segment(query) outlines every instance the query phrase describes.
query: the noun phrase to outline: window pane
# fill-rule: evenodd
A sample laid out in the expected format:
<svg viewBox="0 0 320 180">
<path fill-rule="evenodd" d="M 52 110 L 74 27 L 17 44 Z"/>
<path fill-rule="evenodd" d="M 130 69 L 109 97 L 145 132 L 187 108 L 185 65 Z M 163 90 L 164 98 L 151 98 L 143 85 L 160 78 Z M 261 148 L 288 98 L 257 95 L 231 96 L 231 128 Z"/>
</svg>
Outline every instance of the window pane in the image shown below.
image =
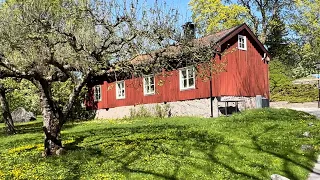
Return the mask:
<svg viewBox="0 0 320 180">
<path fill-rule="evenodd" d="M 150 87 L 151 92 L 154 92 L 155 88 L 154 84 L 153 86 L 152 84 Z"/>
<path fill-rule="evenodd" d="M 188 78 L 192 78 L 193 76 L 193 69 L 189 69 L 188 72 Z"/>
<path fill-rule="evenodd" d="M 190 78 L 189 81 L 189 87 L 195 86 L 194 85 L 194 78 Z"/>
<path fill-rule="evenodd" d="M 187 79 L 184 79 L 183 82 L 183 87 L 185 88 L 189 87 L 187 85 Z"/>
<path fill-rule="evenodd" d="M 182 79 L 186 79 L 187 78 L 186 75 L 187 77 L 186 70 L 183 70 L 181 71 L 182 77 Z"/>
<path fill-rule="evenodd" d="M 150 77 L 150 83 L 151 85 L 154 84 L 154 77 Z"/>
</svg>

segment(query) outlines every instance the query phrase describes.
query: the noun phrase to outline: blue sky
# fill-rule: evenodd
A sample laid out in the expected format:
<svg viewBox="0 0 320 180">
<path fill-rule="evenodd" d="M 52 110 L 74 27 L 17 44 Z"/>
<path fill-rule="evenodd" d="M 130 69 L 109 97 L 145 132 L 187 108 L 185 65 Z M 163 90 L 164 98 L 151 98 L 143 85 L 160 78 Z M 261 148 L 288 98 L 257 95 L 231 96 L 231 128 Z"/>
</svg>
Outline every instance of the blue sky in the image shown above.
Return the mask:
<svg viewBox="0 0 320 180">
<path fill-rule="evenodd" d="M 180 22 L 179 22 L 181 25 L 188 21 L 191 21 L 191 12 L 188 6 L 189 0 L 158 0 L 158 2 L 166 2 L 167 5 L 172 8 L 178 9 L 178 10 L 181 15 Z M 157 0 L 146 0 L 150 5 L 155 4 L 153 3 Z M 5 0 L 0 0 L 0 2 L 3 2 Z"/>
<path fill-rule="evenodd" d="M 178 9 L 178 11 L 181 15 L 179 22 L 181 25 L 188 21 L 192 21 L 191 16 L 192 13 L 191 12 L 188 6 L 189 0 L 158 0 L 158 2 L 166 2 L 167 5 L 171 8 Z M 148 4 L 152 5 L 157 0 L 147 0 Z"/>
</svg>

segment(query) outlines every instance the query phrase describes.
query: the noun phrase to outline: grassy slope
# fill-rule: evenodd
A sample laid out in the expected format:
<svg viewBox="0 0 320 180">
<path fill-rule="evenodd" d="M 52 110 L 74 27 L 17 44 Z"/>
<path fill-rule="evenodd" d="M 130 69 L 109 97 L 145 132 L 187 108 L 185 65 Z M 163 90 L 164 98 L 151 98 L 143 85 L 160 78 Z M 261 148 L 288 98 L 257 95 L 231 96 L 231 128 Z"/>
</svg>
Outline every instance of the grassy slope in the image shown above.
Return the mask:
<svg viewBox="0 0 320 180">
<path fill-rule="evenodd" d="M 59 157 L 41 158 L 42 144 L 41 121 L 21 125 L 18 127 L 23 134 L 15 135 L 11 137 L 0 135 L 0 179 L 11 179 L 15 177 L 23 179 L 135 179 L 255 179 L 269 179 L 271 174 L 276 173 L 286 176 L 292 179 L 305 179 L 312 167 L 316 152 L 319 148 L 315 145 L 315 151 L 301 151 L 301 144 L 319 144 L 319 123 L 315 118 L 304 113 L 290 110 L 264 109 L 266 110 L 252 110 L 227 118 L 223 117 L 215 119 L 187 118 L 149 119 L 130 121 L 96 121 L 67 124 L 63 132 L 64 144 L 69 150 L 67 154 Z M 306 138 L 300 135 L 306 131 L 311 131 L 312 138 Z M 313 122 L 315 126 L 308 126 L 308 122 Z"/>
</svg>

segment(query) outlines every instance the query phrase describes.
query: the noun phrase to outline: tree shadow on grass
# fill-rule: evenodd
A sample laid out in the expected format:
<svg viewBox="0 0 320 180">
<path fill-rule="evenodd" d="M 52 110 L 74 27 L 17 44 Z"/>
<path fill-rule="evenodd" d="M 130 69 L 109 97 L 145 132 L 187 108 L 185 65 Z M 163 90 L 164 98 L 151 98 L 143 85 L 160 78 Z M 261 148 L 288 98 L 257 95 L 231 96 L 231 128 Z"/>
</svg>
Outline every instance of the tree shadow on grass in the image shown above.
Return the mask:
<svg viewBox="0 0 320 180">
<path fill-rule="evenodd" d="M 155 125 L 124 126 L 108 127 L 96 129 L 94 128 L 79 132 L 70 132 L 66 131 L 62 134 L 64 140 L 72 139 L 72 142 L 64 144 L 67 151 L 66 156 L 57 157 L 62 159 L 58 162 L 56 157 L 52 157 L 45 159 L 54 166 L 67 168 L 72 173 L 65 178 L 70 179 L 79 179 L 85 173 L 94 175 L 96 170 L 89 172 L 87 167 L 83 167 L 88 163 L 92 162 L 114 169 L 104 171 L 124 174 L 129 180 L 133 174 L 138 177 L 154 177 L 162 179 L 190 179 L 195 174 L 200 177 L 211 177 L 216 180 L 216 171 L 223 169 L 228 179 L 268 179 L 273 172 L 279 172 L 279 169 L 275 169 L 264 162 L 249 158 L 245 154 L 247 149 L 262 155 L 267 154 L 279 158 L 284 162 L 281 172 L 290 179 L 299 179 L 292 165 L 301 167 L 306 170 L 311 171 L 310 167 L 297 159 L 291 158 L 287 155 L 293 155 L 297 157 L 303 156 L 289 148 L 279 152 L 278 146 L 274 146 L 272 139 L 268 142 L 260 138 L 265 134 L 276 130 L 276 125 L 266 127 L 263 131 L 253 134 L 248 133 L 248 140 L 251 140 L 251 144 L 239 144 L 228 141 L 224 133 L 213 132 L 208 128 L 196 128 L 192 125 L 153 124 Z M 30 124 L 17 125 L 23 133 L 41 132 L 42 121 Z M 241 167 L 243 164 L 253 168 L 260 169 L 258 173 Z M 69 123 L 63 129 L 68 129 L 78 125 Z M 314 154 L 310 153 L 307 157 L 310 161 L 314 159 Z M 222 147 L 227 147 L 228 152 L 221 152 Z M 31 162 L 38 163 L 38 159 L 34 158 Z M 231 153 L 233 157 L 228 157 Z"/>
<path fill-rule="evenodd" d="M 24 123 L 22 124 L 16 123 L 15 126 L 17 133 L 18 134 L 37 133 L 42 133 L 43 131 L 42 126 L 43 128 L 43 122 L 41 121 L 34 121 L 36 122 Z M 65 130 L 77 126 L 77 124 L 73 123 L 68 123 L 63 126 L 63 130 Z M 0 131 L 0 137 L 3 136 L 7 136 L 7 134 L 5 132 L 4 128 L 1 128 Z"/>
<path fill-rule="evenodd" d="M 251 149 L 262 154 L 267 154 L 279 158 L 284 162 L 281 172 L 285 173 L 284 175 L 291 179 L 299 179 L 294 170 L 289 164 L 311 171 L 312 169 L 307 165 L 298 161 L 298 159 L 289 158 L 288 155 L 293 155 L 297 157 L 304 156 L 288 148 L 279 152 L 278 148 L 265 148 L 273 146 L 272 142 L 262 141 L 258 138 L 264 134 L 275 130 L 278 126 L 269 126 L 262 132 L 258 134 L 251 134 L 249 138 L 252 140 L 252 146 L 240 145 L 235 145 L 226 141 L 224 136 L 220 134 L 204 131 L 206 130 L 193 129 L 189 126 L 185 126 L 162 124 L 164 125 L 150 125 L 130 127 L 117 127 L 100 129 L 93 132 L 66 134 L 66 137 L 70 136 L 74 137 L 74 142 L 64 145 L 69 151 L 70 157 L 74 151 L 82 151 L 89 155 L 87 161 L 91 158 L 99 159 L 97 163 L 102 164 L 111 161 L 121 165 L 115 172 L 122 172 L 125 174 L 143 174 L 165 179 L 183 179 L 187 177 L 183 175 L 187 166 L 191 166 L 191 172 L 194 170 L 209 175 L 213 175 L 205 166 L 198 163 L 199 160 L 208 162 L 206 163 L 213 167 L 221 167 L 229 172 L 231 176 L 240 177 L 243 179 L 264 179 L 269 178 L 273 171 L 279 172 L 279 169 L 273 169 L 262 162 L 257 162 L 253 159 L 248 159 L 243 152 L 239 152 L 239 148 Z M 216 148 L 222 145 L 228 146 L 232 154 L 245 162 L 248 166 L 261 169 L 260 175 L 245 170 L 242 168 L 238 169 L 236 162 L 225 161 L 215 154 Z M 169 166 L 173 169 L 165 174 L 161 168 L 149 166 L 148 162 L 143 160 L 152 157 L 156 157 L 159 155 L 166 157 L 166 161 L 158 162 L 164 166 Z M 202 157 L 193 156 L 190 152 L 195 150 L 199 151 L 206 156 Z M 312 161 L 315 157 L 311 155 L 306 157 Z M 187 163 L 183 159 L 194 160 Z"/>
<path fill-rule="evenodd" d="M 77 151 L 82 150 L 89 154 L 91 158 L 96 158 L 100 159 L 99 165 L 107 161 L 112 161 L 122 165 L 117 171 L 128 173 L 135 173 L 155 176 L 156 177 L 166 179 L 180 179 L 183 174 L 181 171 L 181 167 L 186 165 L 183 159 L 198 158 L 190 156 L 190 151 L 195 150 L 199 150 L 205 154 L 208 152 L 214 152 L 216 147 L 224 142 L 224 138 L 219 134 L 213 134 L 206 131 L 193 130 L 187 126 L 165 125 L 149 126 L 145 126 L 118 128 L 107 128 L 97 131 L 93 134 L 89 134 L 85 135 L 81 134 L 72 134 L 75 138 L 74 142 L 65 145 L 66 149 L 73 151 Z M 166 156 L 172 169 L 171 173 L 161 173 L 162 169 L 152 168 L 147 165 L 135 166 L 132 164 L 139 164 L 146 157 L 156 156 L 160 154 Z M 244 178 L 260 179 L 248 173 L 239 171 L 221 161 L 211 154 L 207 154 L 208 156 L 204 160 L 211 164 L 225 168 L 232 174 L 237 174 Z M 196 164 L 191 165 L 193 170 L 194 169 L 205 174 L 210 174 L 210 172 L 204 172 L 204 167 L 195 163 Z M 111 137 L 98 141 L 94 138 L 90 142 L 90 137 L 102 135 L 102 134 L 106 137 Z M 115 153 L 114 149 L 123 146 L 127 146 L 126 150 L 121 149 L 121 153 Z M 84 147 L 83 143 L 90 144 L 90 146 Z M 112 138 L 113 134 L 117 134 L 116 138 Z"/>
</svg>

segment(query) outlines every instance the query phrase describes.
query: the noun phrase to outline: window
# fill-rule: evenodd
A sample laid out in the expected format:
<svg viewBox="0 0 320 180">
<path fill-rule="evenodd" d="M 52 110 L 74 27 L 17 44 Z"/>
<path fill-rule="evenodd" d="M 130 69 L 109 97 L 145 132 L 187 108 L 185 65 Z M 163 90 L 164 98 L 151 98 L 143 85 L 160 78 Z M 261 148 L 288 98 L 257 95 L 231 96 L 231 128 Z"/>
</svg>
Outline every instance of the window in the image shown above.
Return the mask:
<svg viewBox="0 0 320 180">
<path fill-rule="evenodd" d="M 247 50 L 246 37 L 247 36 L 238 35 L 238 49 L 243 50 Z"/>
<path fill-rule="evenodd" d="M 101 85 L 98 85 L 94 86 L 94 101 L 97 101 L 95 102 L 100 101 L 101 101 Z"/>
<path fill-rule="evenodd" d="M 194 67 L 189 67 L 181 69 L 180 70 L 180 90 L 184 90 L 188 89 L 195 88 L 195 72 Z"/>
<path fill-rule="evenodd" d="M 154 76 L 145 76 L 143 79 L 144 91 L 144 95 L 150 95 L 155 93 L 155 81 Z"/>
<path fill-rule="evenodd" d="M 125 82 L 123 81 L 119 81 L 121 82 L 117 82 L 116 85 L 116 99 L 124 99 L 125 97 Z"/>
</svg>

